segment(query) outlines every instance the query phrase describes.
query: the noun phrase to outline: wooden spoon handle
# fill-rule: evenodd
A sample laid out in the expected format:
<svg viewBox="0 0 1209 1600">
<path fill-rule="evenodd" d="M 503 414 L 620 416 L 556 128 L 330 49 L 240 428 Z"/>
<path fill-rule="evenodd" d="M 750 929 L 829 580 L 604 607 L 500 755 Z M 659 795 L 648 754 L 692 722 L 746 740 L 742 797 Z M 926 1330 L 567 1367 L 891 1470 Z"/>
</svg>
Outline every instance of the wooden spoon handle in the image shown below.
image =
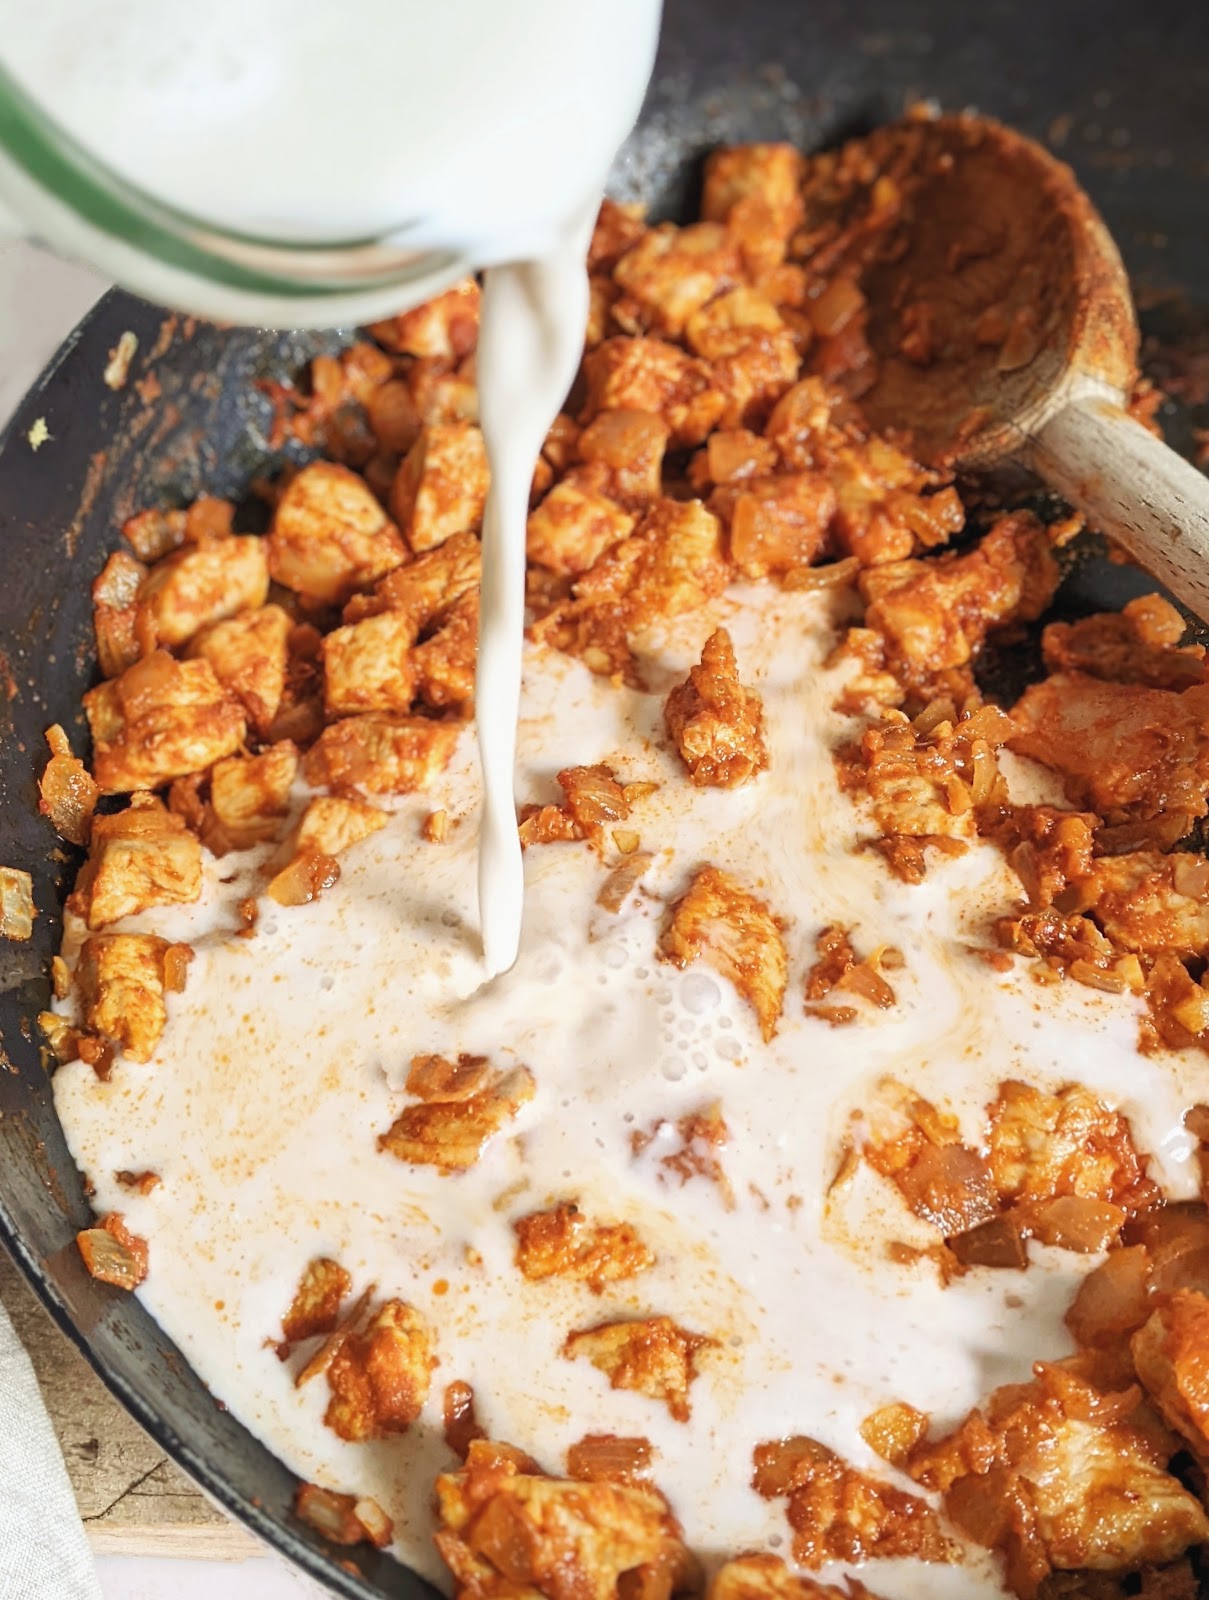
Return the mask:
<svg viewBox="0 0 1209 1600">
<path fill-rule="evenodd" d="M 1089 522 L 1117 542 L 1201 618 L 1209 622 L 1209 480 L 1115 404 L 1090 396 L 1070 402 L 1041 427 L 1028 446 L 1027 460 L 1048 483 L 1088 517 Z"/>
</svg>

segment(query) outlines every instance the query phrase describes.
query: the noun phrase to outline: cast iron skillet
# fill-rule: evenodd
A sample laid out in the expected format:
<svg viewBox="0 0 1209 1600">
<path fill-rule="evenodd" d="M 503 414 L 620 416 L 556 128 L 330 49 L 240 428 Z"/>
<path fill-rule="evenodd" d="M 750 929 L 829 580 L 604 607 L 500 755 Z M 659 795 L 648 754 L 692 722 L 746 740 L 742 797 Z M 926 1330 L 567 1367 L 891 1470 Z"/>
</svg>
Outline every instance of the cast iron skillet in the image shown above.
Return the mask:
<svg viewBox="0 0 1209 1600">
<path fill-rule="evenodd" d="M 180 503 L 204 489 L 242 502 L 246 527 L 258 526 L 247 485 L 283 462 L 264 442 L 269 409 L 253 380 L 297 372 L 316 349 L 340 342 L 341 334 L 319 338 L 197 327 L 114 292 L 81 325 L 24 403 L 0 446 L 0 861 L 32 871 L 39 917 L 29 946 L 0 945 L 0 1235 L 59 1324 L 158 1443 L 220 1504 L 337 1593 L 361 1599 L 431 1595 L 430 1587 L 389 1558 L 361 1550 L 334 1553 L 291 1514 L 294 1477 L 220 1407 L 136 1300 L 87 1277 L 71 1240 L 91 1214 L 56 1118 L 32 1018 L 48 1001 L 47 967 L 58 940 L 58 909 L 78 863 L 36 815 L 35 777 L 44 761 L 43 729 L 60 720 L 81 746 L 80 695 L 95 677 L 87 586 L 117 542 L 121 520 L 145 505 Z M 691 205 L 702 151 L 724 140 L 785 136 L 811 148 L 899 112 L 905 99 L 931 95 L 949 109 L 974 104 L 1060 146 L 1100 205 L 1150 303 L 1151 357 L 1194 403 L 1209 380 L 1209 293 L 1209 138 L 1203 108 L 1209 83 L 1209 11 L 1173 0 L 1029 3 L 946 0 L 669 0 L 660 62 L 640 127 L 618 165 L 614 187 L 622 196 L 641 193 L 670 215 Z M 1061 601 L 1068 613 L 1112 607 L 1151 585 L 1137 573 L 1091 558 L 1070 572 Z M 139 350 L 127 389 L 113 395 L 100 380 L 110 350 L 126 328 L 138 334 Z M 26 437 L 35 419 L 44 418 L 51 437 L 35 454 Z M 1177 444 L 1206 413 L 1169 417 Z M 1027 669 L 1027 648 L 1000 667 Z"/>
</svg>

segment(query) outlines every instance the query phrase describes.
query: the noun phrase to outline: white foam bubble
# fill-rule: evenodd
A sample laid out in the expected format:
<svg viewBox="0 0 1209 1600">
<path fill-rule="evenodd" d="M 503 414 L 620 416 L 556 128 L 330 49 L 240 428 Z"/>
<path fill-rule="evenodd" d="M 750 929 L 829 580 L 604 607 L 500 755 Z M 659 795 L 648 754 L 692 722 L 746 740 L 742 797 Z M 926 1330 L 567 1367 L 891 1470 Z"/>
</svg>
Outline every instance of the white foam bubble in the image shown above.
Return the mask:
<svg viewBox="0 0 1209 1600">
<path fill-rule="evenodd" d="M 714 1009 L 721 1001 L 721 990 L 719 984 L 709 974 L 698 971 L 690 971 L 684 974 L 680 984 L 680 1002 L 684 1009 L 694 1016 L 700 1016 Z"/>
</svg>

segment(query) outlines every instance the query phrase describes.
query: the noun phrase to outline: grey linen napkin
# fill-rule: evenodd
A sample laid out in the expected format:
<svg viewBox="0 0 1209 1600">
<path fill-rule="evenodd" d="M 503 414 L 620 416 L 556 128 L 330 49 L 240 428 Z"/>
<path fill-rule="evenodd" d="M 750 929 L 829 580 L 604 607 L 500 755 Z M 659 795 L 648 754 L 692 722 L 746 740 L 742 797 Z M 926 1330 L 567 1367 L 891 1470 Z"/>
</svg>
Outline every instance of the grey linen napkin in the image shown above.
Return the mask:
<svg viewBox="0 0 1209 1600">
<path fill-rule="evenodd" d="M 60 1450 L 31 1364 L 5 1312 L 0 1305 L 0 1600 L 102 1600 L 102 1593 Z"/>
</svg>

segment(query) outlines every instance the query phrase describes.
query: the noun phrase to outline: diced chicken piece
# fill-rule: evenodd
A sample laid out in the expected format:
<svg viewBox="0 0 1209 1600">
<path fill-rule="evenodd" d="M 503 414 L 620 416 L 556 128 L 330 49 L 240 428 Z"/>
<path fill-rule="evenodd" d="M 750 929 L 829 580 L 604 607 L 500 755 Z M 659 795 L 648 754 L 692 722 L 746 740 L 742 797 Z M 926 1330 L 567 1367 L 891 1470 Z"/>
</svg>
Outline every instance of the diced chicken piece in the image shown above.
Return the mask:
<svg viewBox="0 0 1209 1600">
<path fill-rule="evenodd" d="M 121 1213 L 112 1211 L 100 1219 L 97 1225 L 76 1233 L 76 1243 L 87 1270 L 92 1277 L 129 1291 L 134 1289 L 146 1279 L 149 1263 L 149 1250 L 147 1241 L 129 1230 Z"/>
<path fill-rule="evenodd" d="M 1116 947 L 1141 952 L 1169 951 L 1184 956 L 1201 956 L 1209 945 L 1209 863 L 1202 856 L 1182 851 L 1164 855 L 1151 849 L 1098 858 L 1078 885 L 1083 905 L 1093 907 L 1097 923 Z"/>
<path fill-rule="evenodd" d="M 438 547 L 454 534 L 479 530 L 489 484 L 489 471 L 482 433 L 473 423 L 426 423 L 400 467 L 391 494 L 391 509 L 413 552 L 417 554 Z"/>
<path fill-rule="evenodd" d="M 480 543 L 473 533 L 454 534 L 441 545 L 396 568 L 376 585 L 372 594 L 355 596 L 345 609 L 344 623 L 355 623 L 364 617 L 387 611 L 394 612 L 408 619 L 417 637 L 441 619 L 462 596 L 478 587 L 480 576 Z"/>
<path fill-rule="evenodd" d="M 318 797 L 308 802 L 297 831 L 297 844 L 300 849 L 310 849 L 334 856 L 383 828 L 388 820 L 386 813 L 368 802 L 352 797 Z"/>
<path fill-rule="evenodd" d="M 976 548 L 960 555 L 942 555 L 934 560 L 872 569 L 863 586 L 869 605 L 865 622 L 886 637 L 889 665 L 905 682 L 926 683 L 944 669 L 964 667 L 973 659 L 990 631 L 1011 621 L 1031 620 L 1039 615 L 1055 590 L 1059 573 L 1040 523 L 1028 513 L 1014 513 L 999 520 Z"/>
<path fill-rule="evenodd" d="M 1130 1215 L 1146 1210 L 1161 1199 L 1156 1185 L 1146 1177 L 1146 1160 L 1137 1153 L 1128 1121 L 1080 1085 L 1071 1085 L 1052 1095 L 1024 1083 L 1012 1081 L 1003 1084 L 989 1110 L 988 1160 L 1001 1203 L 1026 1207 L 1041 1220 L 1049 1203 L 1068 1196 L 1107 1203 Z"/>
<path fill-rule="evenodd" d="M 912 1214 L 935 1226 L 946 1238 L 965 1233 L 994 1218 L 999 1208 L 993 1175 L 984 1155 L 964 1144 L 955 1118 L 939 1112 L 931 1103 L 896 1084 L 887 1084 L 870 1109 L 870 1135 L 863 1152 L 870 1166 L 896 1184 Z"/>
<path fill-rule="evenodd" d="M 729 507 L 730 557 L 746 576 L 757 577 L 783 573 L 812 564 L 823 551 L 836 504 L 834 491 L 823 474 L 795 472 L 748 480 L 714 498 L 725 498 Z"/>
<path fill-rule="evenodd" d="M 178 549 L 186 542 L 187 513 L 182 509 L 149 509 L 132 516 L 123 524 L 122 533 L 140 562 L 150 564 Z"/>
<path fill-rule="evenodd" d="M 595 273 L 589 276 L 589 304 L 585 335 L 585 352 L 597 348 L 609 335 L 617 332 L 613 322 L 613 310 L 620 298 L 620 290 L 610 277 Z"/>
<path fill-rule="evenodd" d="M 204 769 L 240 747 L 246 724 L 242 708 L 221 686 L 207 660 L 178 661 L 158 650 L 129 667 L 119 678 L 98 685 L 83 696 L 94 745 L 94 778 L 104 794 L 156 788 L 176 777 Z"/>
<path fill-rule="evenodd" d="M 468 357 L 452 373 L 445 362 L 422 358 L 415 361 L 408 372 L 407 381 L 421 426 L 469 423 L 477 424 L 479 420 L 479 404 L 474 372 L 474 357 Z"/>
<path fill-rule="evenodd" d="M 607 197 L 602 202 L 588 250 L 587 263 L 590 272 L 611 271 L 621 257 L 637 243 L 646 230 L 645 207 L 635 203 L 619 203 Z"/>
<path fill-rule="evenodd" d="M 268 594 L 269 577 L 267 540 L 254 536 L 232 536 L 207 545 L 186 547 L 156 563 L 138 590 L 134 632 L 143 655 L 158 647 L 175 648 L 188 642 L 201 628 L 241 612 L 263 606 Z"/>
<path fill-rule="evenodd" d="M 251 757 L 239 756 L 217 762 L 211 772 L 211 808 L 223 835 L 226 848 L 243 849 L 276 836 L 289 809 L 290 792 L 297 774 L 299 759 L 296 747 L 288 741 L 282 741 Z"/>
<path fill-rule="evenodd" d="M 734 336 L 737 332 L 779 332 L 785 328 L 785 323 L 777 309 L 767 297 L 749 286 L 739 286 L 712 299 L 688 319 L 685 332 L 687 344 L 694 354 L 709 359 L 729 355 L 736 347 Z"/>
<path fill-rule="evenodd" d="M 576 600 L 587 607 L 618 607 L 627 634 L 636 633 L 649 626 L 695 610 L 722 592 L 730 574 L 723 554 L 720 522 L 698 502 L 661 500 L 649 510 L 630 539 L 606 552 L 575 588 Z"/>
<path fill-rule="evenodd" d="M 765 1498 L 788 1497 L 787 1517 L 793 1532 L 793 1554 L 800 1564 L 814 1568 L 833 1560 L 850 1561 L 909 1558 L 935 1564 L 960 1561 L 962 1548 L 943 1533 L 939 1517 L 925 1500 L 859 1471 L 814 1439 L 797 1436 L 756 1447 L 752 1485 Z"/>
<path fill-rule="evenodd" d="M 902 1467 L 907 1461 L 911 1453 L 928 1432 L 929 1420 L 926 1414 L 905 1403 L 895 1402 L 879 1408 L 861 1422 L 860 1431 L 862 1438 L 877 1455 L 893 1466 Z"/>
<path fill-rule="evenodd" d="M 1047 909 L 1061 896 L 1067 901 L 1066 891 L 1082 899 L 1082 882 L 1092 874 L 1094 835 L 1099 819 L 1092 814 L 1067 811 L 1048 806 L 1017 806 L 1007 812 L 1008 830 L 995 836 L 1008 854 L 1008 860 L 1022 881 L 1031 909 Z"/>
<path fill-rule="evenodd" d="M 574 482 L 564 480 L 556 485 L 529 515 L 527 534 L 528 558 L 561 574 L 577 575 L 588 570 L 603 552 L 629 535 L 635 524 L 635 518 L 607 497 L 577 487 Z"/>
<path fill-rule="evenodd" d="M 276 1348 L 283 1359 L 292 1345 L 333 1331 L 338 1323 L 341 1305 L 353 1286 L 350 1276 L 339 1263 L 329 1258 L 320 1257 L 310 1261 L 304 1269 L 292 1301 L 282 1320 L 282 1342 Z"/>
<path fill-rule="evenodd" d="M 276 508 L 268 541 L 269 571 L 273 579 L 314 602 L 342 605 L 357 588 L 367 587 L 406 559 L 406 546 L 364 480 L 343 465 L 317 461 L 304 467 L 287 487 Z"/>
<path fill-rule="evenodd" d="M 824 448 L 831 444 L 831 416 L 833 397 L 818 376 L 808 376 L 798 382 L 777 402 L 765 428 L 765 437 L 775 449 L 786 467 L 798 470 L 810 469 L 820 464 Z M 828 460 L 833 452 L 827 448 Z"/>
<path fill-rule="evenodd" d="M 769 441 L 746 429 L 716 430 L 709 436 L 703 452 L 698 453 L 690 467 L 690 477 L 695 486 L 703 487 L 708 484 L 723 485 L 736 485 L 771 474 L 778 463 L 777 451 Z"/>
<path fill-rule="evenodd" d="M 1206 654 L 1203 644 L 1179 645 L 1186 631 L 1186 621 L 1173 605 L 1155 593 L 1130 600 L 1121 611 L 1084 617 L 1073 623 L 1057 622 L 1047 625 L 1041 638 L 1045 664 L 1050 671 L 1072 671 L 1111 681 L 1178 691 L 1207 681 Z"/>
<path fill-rule="evenodd" d="M 417 438 L 424 419 L 421 415 L 412 384 L 404 378 L 388 380 L 373 392 L 366 405 L 367 421 L 385 461 L 397 464 L 397 458 L 406 454 Z M 457 384 L 457 378 L 450 373 L 450 378 Z M 370 468 L 367 463 L 367 482 Z M 389 481 L 393 483 L 393 469 Z"/>
<path fill-rule="evenodd" d="M 529 1069 L 519 1066 L 484 1089 L 462 1101 L 432 1101 L 406 1107 L 387 1132 L 378 1138 L 379 1147 L 403 1161 L 435 1167 L 447 1174 L 474 1166 L 489 1141 L 503 1130 L 537 1091 Z"/>
<path fill-rule="evenodd" d="M 706 640 L 699 665 L 692 668 L 687 681 L 671 690 L 664 709 L 667 728 L 695 785 L 732 788 L 742 784 L 768 765 L 768 753 L 764 737 L 762 702 L 758 693 L 740 684 L 732 643 L 726 629 L 718 629 Z"/>
<path fill-rule="evenodd" d="M 116 678 L 138 659 L 141 651 L 135 628 L 137 594 L 147 574 L 147 568 L 126 552 L 119 550 L 111 554 L 91 590 L 94 607 L 93 617 L 99 667 L 103 677 Z"/>
<path fill-rule="evenodd" d="M 1137 1375 L 1169 1426 L 1186 1440 L 1200 1461 L 1209 1460 L 1209 1297 L 1196 1290 L 1180 1289 L 1156 1309 L 1133 1336 L 1130 1346 Z"/>
<path fill-rule="evenodd" d="M 687 1422 L 691 1414 L 689 1391 L 698 1374 L 696 1362 L 697 1353 L 716 1346 L 716 1340 L 686 1331 L 666 1315 L 643 1319 L 607 1322 L 569 1334 L 561 1350 L 568 1359 L 586 1358 L 610 1379 L 611 1388 L 635 1391 L 666 1405 L 673 1420 Z"/>
<path fill-rule="evenodd" d="M 351 1331 L 340 1344 L 327 1367 L 327 1378 L 332 1394 L 323 1420 L 342 1439 L 355 1442 L 376 1439 L 405 1432 L 418 1417 L 428 1394 L 432 1369 L 436 1364 L 429 1330 L 423 1317 L 413 1308 L 398 1300 L 388 1300 L 374 1313 L 362 1331 Z"/>
<path fill-rule="evenodd" d="M 659 945 L 662 957 L 682 969 L 700 958 L 731 983 L 754 1010 L 765 1042 L 775 1035 L 787 982 L 787 957 L 780 926 L 767 905 L 727 873 L 710 865 L 699 870 L 684 897 L 674 905 Z"/>
<path fill-rule="evenodd" d="M 587 399 L 581 420 L 588 423 L 605 410 L 632 409 L 659 414 L 670 430 L 670 442 L 680 447 L 700 444 L 722 417 L 728 398 L 718 385 L 708 365 L 671 344 L 652 338 L 609 338 L 588 353 L 584 365 L 587 384 Z"/>
<path fill-rule="evenodd" d="M 781 446 L 789 461 L 800 454 L 824 466 L 836 492 L 838 508 L 833 527 L 842 550 L 856 556 L 865 567 L 903 561 L 914 552 L 944 545 L 964 524 L 964 510 L 956 491 L 949 487 L 927 494 L 933 476 L 877 434 L 859 443 L 832 432 L 820 440 L 811 433 L 811 425 L 821 413 L 809 395 L 798 396 L 804 415 L 781 423 L 789 434 Z M 981 564 L 974 562 L 974 570 L 945 575 L 952 582 L 985 579 Z M 1001 561 L 1005 553 L 993 541 L 988 553 Z"/>
<path fill-rule="evenodd" d="M 1127 1570 L 1144 1562 L 1158 1564 L 1178 1558 L 1190 1545 L 1204 1541 L 1209 1524 L 1199 1502 L 1154 1459 L 1154 1446 L 1143 1435 L 1132 1440 L 1104 1438 L 1104 1431 L 1073 1417 L 1020 1468 L 1036 1513 L 1036 1534 L 1050 1565 L 1057 1570 Z"/>
<path fill-rule="evenodd" d="M 149 1060 L 167 1024 L 164 999 L 168 942 L 156 936 L 141 934 L 94 934 L 83 943 L 75 975 L 75 986 L 80 996 L 85 1027 L 121 1048 L 129 1058 L 139 1063 Z"/>
<path fill-rule="evenodd" d="M 82 845 L 88 842 L 99 791 L 83 762 L 73 754 L 67 735 L 60 725 L 55 724 L 46 731 L 46 739 L 52 753 L 39 784 L 39 811 L 50 820 L 59 836 L 74 844 Z"/>
<path fill-rule="evenodd" d="M 849 1577 L 842 1588 L 818 1583 L 809 1577 L 792 1573 L 781 1558 L 772 1554 L 753 1553 L 727 1560 L 716 1571 L 709 1590 L 709 1600 L 878 1600 L 864 1585 Z"/>
<path fill-rule="evenodd" d="M 723 226 L 712 221 L 681 227 L 667 223 L 647 231 L 637 243 L 617 261 L 613 271 L 614 280 L 638 307 L 641 324 L 646 328 L 671 337 L 678 336 L 693 313 L 736 282 L 742 271 L 739 257 Z"/>
<path fill-rule="evenodd" d="M 564 472 L 575 462 L 582 430 L 574 419 L 565 412 L 559 412 L 551 424 L 542 446 L 542 456 L 556 473 Z M 657 424 L 659 419 L 653 419 Z"/>
<path fill-rule="evenodd" d="M 919 883 L 924 875 L 924 844 L 959 853 L 973 836 L 976 810 L 1006 798 L 996 753 L 1012 730 L 1012 723 L 997 707 L 988 705 L 955 721 L 946 714 L 936 721 L 926 713 L 913 723 L 899 711 L 884 711 L 880 722 L 866 728 L 858 745 L 836 753 L 841 787 L 867 793 L 889 865 L 903 881 Z"/>
<path fill-rule="evenodd" d="M 406 1083 L 407 1092 L 426 1102 L 461 1102 L 482 1093 L 492 1085 L 495 1075 L 486 1057 L 460 1053 L 455 1062 L 434 1054 L 418 1055 L 412 1058 Z"/>
<path fill-rule="evenodd" d="M 625 598 L 626 620 L 633 630 L 692 611 L 721 592 L 730 575 L 722 551 L 720 524 L 698 501 L 682 503 L 666 500 L 657 502 L 642 520 L 634 537 L 639 540 L 639 554 Z"/>
<path fill-rule="evenodd" d="M 437 1529 L 434 1542 L 454 1578 L 456 1600 L 617 1600 L 622 1596 L 666 1600 L 697 1588 L 700 1574 L 663 1496 L 655 1488 L 638 1483 L 580 1482 L 546 1477 L 518 1451 L 480 1439 L 470 1442 L 465 1468 L 436 1478 Z"/>
<path fill-rule="evenodd" d="M 594 673 L 625 673 L 632 667 L 630 640 L 655 623 L 692 611 L 723 592 L 729 575 L 718 520 L 699 503 L 660 500 L 646 513 L 634 534 L 605 552 L 575 583 L 571 600 L 558 603 L 537 628 L 538 635 L 581 657 Z"/>
<path fill-rule="evenodd" d="M 591 1224 L 574 1202 L 566 1202 L 548 1211 L 531 1213 L 513 1224 L 518 1239 L 516 1262 L 524 1277 L 537 1282 L 554 1276 L 584 1281 L 594 1293 L 601 1294 L 606 1284 L 631 1278 L 654 1264 L 654 1255 L 631 1224 Z"/>
<path fill-rule="evenodd" d="M 322 697 L 322 633 L 310 623 L 299 623 L 291 629 L 287 641 L 287 660 L 285 684 L 278 713 L 263 737 L 273 742 L 289 740 L 301 748 L 309 746 L 318 736 L 324 725 Z"/>
<path fill-rule="evenodd" d="M 18 869 L 0 866 L 0 936 L 11 941 L 24 942 L 32 938 L 36 910 L 33 899 L 31 873 Z"/>
<path fill-rule="evenodd" d="M 800 190 L 805 163 L 800 151 L 785 142 L 734 146 L 713 152 L 706 163 L 702 208 L 702 216 L 726 223 L 750 271 L 761 272 L 777 266 L 784 259 L 787 241 L 804 216 Z"/>
<path fill-rule="evenodd" d="M 334 1545 L 347 1546 L 367 1542 L 380 1549 L 387 1548 L 394 1539 L 393 1521 L 372 1498 L 339 1493 L 310 1483 L 301 1483 L 296 1491 L 294 1508 L 298 1518 Z"/>
<path fill-rule="evenodd" d="M 94 818 L 89 861 L 76 888 L 76 902 L 94 931 L 127 916 L 136 915 L 155 906 L 195 902 L 201 894 L 202 880 L 200 843 L 180 818 L 169 812 L 160 800 L 149 794 L 136 792 L 126 810 Z"/>
<path fill-rule="evenodd" d="M 787 330 L 775 332 L 737 328 L 725 343 L 719 335 L 713 342 L 719 353 L 708 362 L 716 382 L 728 399 L 720 420 L 723 428 L 762 427 L 779 401 L 797 381 L 801 366 L 801 356 L 795 336 Z"/>
<path fill-rule="evenodd" d="M 636 507 L 658 498 L 662 490 L 662 464 L 669 437 L 669 425 L 662 417 L 649 411 L 623 408 L 602 411 L 578 434 L 577 447 L 579 457 L 589 472 L 603 472 L 605 493 L 625 507 Z"/>
<path fill-rule="evenodd" d="M 325 708 L 330 718 L 361 712 L 408 712 L 415 695 L 416 673 L 411 656 L 416 634 L 409 615 L 402 612 L 385 611 L 327 633 L 323 641 Z"/>
<path fill-rule="evenodd" d="M 434 359 L 454 363 L 473 351 L 477 343 L 481 298 L 480 284 L 473 278 L 467 278 L 413 310 L 371 325 L 369 330 L 378 341 L 396 354 Z"/>
<path fill-rule="evenodd" d="M 418 696 L 424 704 L 437 710 L 467 706 L 474 694 L 479 622 L 479 592 L 474 589 L 466 592 L 453 603 L 435 630 L 413 650 L 412 659 L 416 675 Z"/>
<path fill-rule="evenodd" d="M 304 759 L 304 774 L 312 786 L 338 788 L 359 787 L 372 794 L 404 794 L 424 789 L 447 766 L 460 733 L 457 725 L 415 717 L 368 714 L 341 720 L 325 729 Z"/>
<path fill-rule="evenodd" d="M 188 654 L 209 662 L 219 683 L 243 705 L 253 730 L 264 737 L 280 709 L 285 688 L 289 653 L 288 642 L 294 625 L 287 612 L 277 605 L 266 605 L 219 622 L 200 631 L 192 640 Z"/>
<path fill-rule="evenodd" d="M 909 1465 L 914 1478 L 944 1494 L 947 1514 L 967 1538 L 1003 1553 L 1009 1587 L 1024 1600 L 1038 1600 L 1053 1572 L 1128 1573 L 1174 1560 L 1209 1536 L 1209 1520 L 1200 1504 L 1165 1468 L 1177 1445 L 1159 1426 L 1137 1421 L 1137 1387 L 1105 1394 L 1067 1368 L 1038 1363 L 1032 1383 L 995 1390 L 983 1411 L 974 1411 L 951 1436 L 920 1446 Z"/>
<path fill-rule="evenodd" d="M 1209 685 L 1199 685 L 1180 692 L 1105 681 L 1077 673 L 1057 673 L 1028 689 L 1011 713 L 1019 729 L 1009 747 L 1042 763 L 1062 775 L 1065 792 L 1074 805 L 1085 805 L 1113 822 L 1130 816 L 1142 819 L 1172 818 L 1177 837 L 1209 807 Z"/>
</svg>

